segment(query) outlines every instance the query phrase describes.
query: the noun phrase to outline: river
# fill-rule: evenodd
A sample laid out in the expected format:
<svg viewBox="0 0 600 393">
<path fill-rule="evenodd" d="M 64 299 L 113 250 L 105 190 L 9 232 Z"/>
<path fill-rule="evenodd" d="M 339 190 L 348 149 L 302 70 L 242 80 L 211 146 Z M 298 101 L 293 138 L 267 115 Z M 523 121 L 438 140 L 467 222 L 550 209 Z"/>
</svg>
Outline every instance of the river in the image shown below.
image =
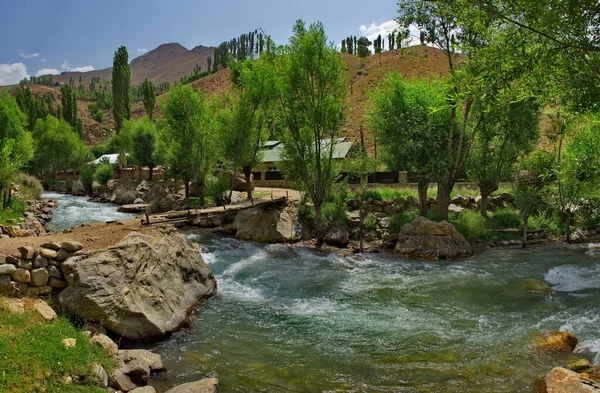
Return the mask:
<svg viewBox="0 0 600 393">
<path fill-rule="evenodd" d="M 203 244 L 209 251 L 203 255 L 218 280 L 219 294 L 200 307 L 192 326 L 149 348 L 160 354 L 168 370 L 165 377 L 154 382 L 158 389 L 207 377 L 218 377 L 222 392 L 529 392 L 534 381 L 557 365 L 564 365 L 570 355 L 541 356 L 532 354 L 528 347 L 534 334 L 547 330 L 569 330 L 580 339 L 578 351 L 590 360 L 600 361 L 600 256 L 595 245 L 570 249 L 558 244 L 521 249 L 490 249 L 461 262 L 425 262 L 404 260 L 392 255 L 374 255 L 346 258 L 333 254 L 282 245 L 260 245 L 212 235 L 185 231 L 190 240 Z M 532 293 L 524 290 L 523 283 L 526 278 L 543 279 L 553 287 L 553 293 Z M 81 208 L 75 214 L 98 218 L 98 213 L 82 213 Z"/>
</svg>

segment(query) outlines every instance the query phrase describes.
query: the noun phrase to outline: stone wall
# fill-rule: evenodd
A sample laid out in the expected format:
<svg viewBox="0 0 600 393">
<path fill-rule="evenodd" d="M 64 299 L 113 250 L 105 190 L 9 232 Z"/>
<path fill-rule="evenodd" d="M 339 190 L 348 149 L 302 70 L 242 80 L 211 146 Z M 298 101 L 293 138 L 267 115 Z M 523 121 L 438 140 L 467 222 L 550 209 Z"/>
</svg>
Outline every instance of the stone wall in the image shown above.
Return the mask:
<svg viewBox="0 0 600 393">
<path fill-rule="evenodd" d="M 65 241 L 61 243 L 48 242 L 36 249 L 30 246 L 19 247 L 13 255 L 0 255 L 0 293 L 11 296 L 29 296 L 48 295 L 66 288 L 67 283 L 61 269 L 61 265 L 72 256 L 81 254 L 82 244 L 74 241 Z"/>
</svg>

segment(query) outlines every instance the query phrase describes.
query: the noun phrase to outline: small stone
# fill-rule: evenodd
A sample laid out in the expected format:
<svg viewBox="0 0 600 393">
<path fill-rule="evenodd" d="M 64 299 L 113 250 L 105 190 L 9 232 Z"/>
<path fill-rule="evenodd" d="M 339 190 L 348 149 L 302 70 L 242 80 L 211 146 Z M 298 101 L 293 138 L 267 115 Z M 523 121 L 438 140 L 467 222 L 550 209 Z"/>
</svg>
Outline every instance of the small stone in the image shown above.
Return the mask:
<svg viewBox="0 0 600 393">
<path fill-rule="evenodd" d="M 48 260 L 47 258 L 42 256 L 43 255 L 39 255 L 34 259 L 33 263 L 33 267 L 37 268 L 44 267 L 48 266 Z"/>
<path fill-rule="evenodd" d="M 42 244 L 41 247 L 44 248 L 57 251 L 62 247 L 59 246 L 61 245 L 56 242 L 49 242 Z"/>
<path fill-rule="evenodd" d="M 70 255 L 66 250 L 62 249 L 60 249 L 55 259 L 57 261 L 61 262 L 67 259 Z"/>
<path fill-rule="evenodd" d="M 40 255 L 46 258 L 50 259 L 54 259 L 56 258 L 58 253 L 55 251 L 50 249 L 44 248 L 43 247 L 40 251 Z"/>
<path fill-rule="evenodd" d="M 64 280 L 54 277 L 50 277 L 48 284 L 49 286 L 53 288 L 62 289 L 67 287 L 67 282 Z"/>
<path fill-rule="evenodd" d="M 18 269 L 14 266 L 16 265 L 8 264 L 2 264 L 4 265 L 0 265 L 0 275 L 9 275 L 15 272 Z"/>
<path fill-rule="evenodd" d="M 567 367 L 569 370 L 577 372 L 584 370 L 590 367 L 591 365 L 590 361 L 586 359 L 580 358 L 569 363 Z"/>
<path fill-rule="evenodd" d="M 156 390 L 151 386 L 145 386 L 143 387 L 139 387 L 130 391 L 129 393 L 156 393 Z"/>
<path fill-rule="evenodd" d="M 57 319 L 58 317 L 55 311 L 44 301 L 40 299 L 35 299 L 33 303 L 33 306 L 36 310 L 45 320 L 50 321 Z"/>
<path fill-rule="evenodd" d="M 49 278 L 49 274 L 47 269 L 45 268 L 36 268 L 38 269 L 33 269 L 30 274 L 31 278 L 30 285 L 37 287 L 45 286 L 48 282 Z"/>
<path fill-rule="evenodd" d="M 118 351 L 118 345 L 107 336 L 103 334 L 95 334 L 90 340 L 91 343 L 99 346 L 104 349 L 107 355 L 111 357 L 117 355 Z"/>
<path fill-rule="evenodd" d="M 7 255 L 5 258 L 5 262 L 10 264 L 17 265 L 20 261 L 20 259 L 12 255 Z"/>
<path fill-rule="evenodd" d="M 66 384 L 70 384 L 72 381 L 72 377 L 71 377 L 67 375 L 63 379 L 63 383 Z"/>
<path fill-rule="evenodd" d="M 108 376 L 106 372 L 102 366 L 98 364 L 94 363 L 92 366 L 92 373 L 94 378 L 101 386 L 106 387 L 108 386 Z"/>
<path fill-rule="evenodd" d="M 54 277 L 57 278 L 62 279 L 63 277 L 62 273 L 58 267 L 51 265 L 47 267 L 48 272 L 50 277 Z"/>
<path fill-rule="evenodd" d="M 72 338 L 66 338 L 68 339 L 64 339 L 61 341 L 66 348 L 76 347 L 76 339 Z"/>
<path fill-rule="evenodd" d="M 206 378 L 201 380 L 180 385 L 168 390 L 166 393 L 216 393 L 218 390 L 218 380 L 214 378 Z"/>
<path fill-rule="evenodd" d="M 80 250 L 84 247 L 81 243 L 74 241 L 65 241 L 61 244 L 61 248 L 69 252 L 72 252 Z"/>
<path fill-rule="evenodd" d="M 106 335 L 107 331 L 106 330 L 101 324 L 89 321 L 83 325 L 82 330 L 86 330 L 91 332 L 95 334 Z"/>
<path fill-rule="evenodd" d="M 35 255 L 35 251 L 34 251 L 33 247 L 29 246 L 21 246 L 23 247 L 19 247 L 18 250 L 21 254 L 21 258 L 24 259 L 33 259 Z"/>
<path fill-rule="evenodd" d="M 11 276 L 9 275 L 0 275 L 0 285 L 8 285 L 11 281 Z"/>
<path fill-rule="evenodd" d="M 11 275 L 12 279 L 15 281 L 25 283 L 29 283 L 31 280 L 31 276 L 29 270 L 28 270 L 21 268 L 17 268 Z"/>
<path fill-rule="evenodd" d="M 578 342 L 578 340 L 576 336 L 569 332 L 561 331 L 549 331 L 538 335 L 534 341 L 534 346 L 542 351 L 553 352 L 572 352 Z"/>
<path fill-rule="evenodd" d="M 33 262 L 34 261 L 30 260 L 21 259 L 18 264 L 17 267 L 19 268 L 26 269 L 30 270 L 33 266 Z"/>
</svg>

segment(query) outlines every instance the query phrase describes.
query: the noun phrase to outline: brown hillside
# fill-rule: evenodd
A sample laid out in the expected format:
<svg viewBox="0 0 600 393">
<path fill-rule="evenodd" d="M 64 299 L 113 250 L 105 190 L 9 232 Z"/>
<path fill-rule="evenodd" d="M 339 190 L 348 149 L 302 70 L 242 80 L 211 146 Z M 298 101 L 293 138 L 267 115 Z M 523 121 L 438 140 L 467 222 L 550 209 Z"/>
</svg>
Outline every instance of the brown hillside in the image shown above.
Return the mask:
<svg viewBox="0 0 600 393">
<path fill-rule="evenodd" d="M 131 68 L 132 84 L 136 85 L 141 83 L 146 78 L 157 84 L 164 82 L 174 83 L 179 81 L 182 76 L 191 74 L 196 64 L 199 64 L 203 71 L 207 71 L 207 58 L 213 55 L 213 48 L 201 46 L 188 50 L 179 44 L 175 43 L 161 45 L 155 49 L 144 54 L 132 60 L 130 64 Z M 112 77 L 112 67 L 103 69 L 86 72 L 64 72 L 52 78 L 62 84 L 69 82 L 69 77 L 73 77 L 77 87 L 81 75 L 83 85 L 87 86 L 91 82 L 91 78 L 97 76 L 103 80 L 110 81 Z"/>
</svg>

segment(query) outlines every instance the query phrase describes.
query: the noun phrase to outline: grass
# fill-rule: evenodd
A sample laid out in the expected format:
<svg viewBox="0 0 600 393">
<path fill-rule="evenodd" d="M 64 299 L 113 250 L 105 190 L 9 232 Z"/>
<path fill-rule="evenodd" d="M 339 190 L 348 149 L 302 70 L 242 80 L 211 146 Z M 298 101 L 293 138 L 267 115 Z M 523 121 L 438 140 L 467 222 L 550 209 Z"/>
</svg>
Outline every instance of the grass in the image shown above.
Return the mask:
<svg viewBox="0 0 600 393">
<path fill-rule="evenodd" d="M 13 223 L 8 222 L 8 220 L 15 219 L 20 224 L 23 220 L 24 213 L 26 209 L 26 206 L 24 202 L 16 199 L 12 199 L 8 205 L 7 210 L 2 210 L 0 205 L 0 225 L 16 225 Z"/>
<path fill-rule="evenodd" d="M 366 191 L 366 196 L 372 200 L 389 201 L 399 198 L 405 199 L 410 196 L 418 198 L 418 192 L 416 186 L 414 187 L 403 187 L 399 188 L 387 187 L 381 187 L 374 189 L 370 189 Z M 475 197 L 480 196 L 480 191 L 476 186 L 468 185 L 456 185 L 451 194 L 451 199 L 459 196 L 476 198 Z M 497 196 L 503 193 L 509 193 L 513 190 L 509 183 L 502 183 L 497 191 L 493 192 L 491 196 Z M 437 186 L 429 186 L 427 193 L 427 197 L 436 198 L 437 194 Z M 357 192 L 350 193 L 350 199 L 355 199 L 357 196 Z"/>
<path fill-rule="evenodd" d="M 3 310 L 0 314 L 0 391 L 8 393 L 35 392 L 98 393 L 107 392 L 90 381 L 90 373 L 93 362 L 100 364 L 109 372 L 114 366 L 114 361 L 108 358 L 101 348 L 90 344 L 88 339 L 79 331 L 73 327 L 67 319 L 62 318 L 49 323 L 44 321 L 34 311 L 18 314 Z M 67 349 L 61 341 L 66 338 L 73 338 L 77 340 L 75 347 Z M 66 376 L 73 378 L 71 383 L 64 382 Z"/>
</svg>

